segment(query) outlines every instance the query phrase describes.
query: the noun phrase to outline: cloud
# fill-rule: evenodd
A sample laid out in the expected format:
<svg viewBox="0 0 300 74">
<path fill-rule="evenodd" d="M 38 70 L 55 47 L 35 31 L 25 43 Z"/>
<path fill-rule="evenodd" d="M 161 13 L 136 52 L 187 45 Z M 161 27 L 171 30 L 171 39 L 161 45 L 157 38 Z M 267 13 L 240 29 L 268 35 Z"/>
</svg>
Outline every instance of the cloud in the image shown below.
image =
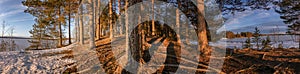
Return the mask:
<svg viewBox="0 0 300 74">
<path fill-rule="evenodd" d="M 22 19 L 18 19 L 10 21 L 13 23 L 18 22 L 20 22 L 33 21 L 35 19 L 29 18 L 26 18 Z"/>
<path fill-rule="evenodd" d="M 229 30 L 232 30 L 241 28 L 254 25 L 266 25 L 262 23 L 276 22 L 281 21 L 282 21 L 279 17 L 281 16 L 273 10 L 248 10 L 250 11 L 246 11 L 237 13 L 233 16 L 232 15 L 227 19 L 229 20 L 226 20 L 223 26 L 223 29 L 219 29 L 218 32 Z"/>
<path fill-rule="evenodd" d="M 23 12 L 25 10 L 11 10 L 13 11 L 4 12 L 0 13 L 0 18 L 2 19 L 9 16 L 12 16 L 19 13 Z"/>
<path fill-rule="evenodd" d="M 230 25 L 239 24 L 243 23 L 241 21 L 241 19 L 247 18 L 246 17 L 250 16 L 255 12 L 253 11 L 246 11 L 242 12 L 238 12 L 234 14 L 236 15 L 230 15 L 229 19 L 225 22 L 225 25 Z"/>
</svg>

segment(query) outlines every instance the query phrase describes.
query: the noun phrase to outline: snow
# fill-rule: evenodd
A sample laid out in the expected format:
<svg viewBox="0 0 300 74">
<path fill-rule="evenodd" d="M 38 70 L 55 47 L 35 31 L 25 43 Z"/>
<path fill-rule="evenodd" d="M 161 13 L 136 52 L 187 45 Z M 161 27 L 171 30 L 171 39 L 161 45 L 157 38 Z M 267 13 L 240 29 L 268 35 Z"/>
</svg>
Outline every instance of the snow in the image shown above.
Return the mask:
<svg viewBox="0 0 300 74">
<path fill-rule="evenodd" d="M 44 54 L 57 52 L 61 52 L 71 50 L 71 48 L 69 48 L 75 46 L 73 45 L 70 46 L 66 47 L 62 48 L 45 50 L 24 51 L 14 51 L 4 52 L 0 52 L 0 73 L 9 74 L 13 73 L 14 74 L 23 74 L 28 73 L 32 74 L 33 73 L 37 74 L 54 73 L 60 73 L 62 72 L 67 68 L 71 66 L 64 66 L 70 64 L 77 62 L 75 60 L 69 59 L 62 59 L 60 58 L 67 55 L 65 54 L 50 56 L 46 56 L 42 54 Z"/>
</svg>

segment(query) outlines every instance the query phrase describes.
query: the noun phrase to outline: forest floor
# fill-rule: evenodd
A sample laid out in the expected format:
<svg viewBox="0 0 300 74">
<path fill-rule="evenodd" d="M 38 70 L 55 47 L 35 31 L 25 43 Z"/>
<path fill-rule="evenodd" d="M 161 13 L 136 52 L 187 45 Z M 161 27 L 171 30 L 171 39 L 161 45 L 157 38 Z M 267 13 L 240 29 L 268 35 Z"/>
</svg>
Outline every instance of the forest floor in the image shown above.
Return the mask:
<svg viewBox="0 0 300 74">
<path fill-rule="evenodd" d="M 258 74 L 263 73 L 285 74 L 296 74 L 300 73 L 300 50 L 298 49 L 275 49 L 267 51 L 261 51 L 250 49 L 244 49 L 242 50 L 236 50 L 232 53 L 230 54 L 228 51 L 227 55 L 226 59 L 225 59 L 222 71 L 226 72 L 227 73 L 245 73 L 249 74 L 258 73 Z"/>
<path fill-rule="evenodd" d="M 136 73 L 162 73 L 171 72 L 194 73 L 197 71 L 197 73 L 201 73 L 206 72 L 214 73 L 218 71 L 221 71 L 225 73 L 299 73 L 300 59 L 300 53 L 299 49 L 276 49 L 268 51 L 261 51 L 245 49 L 241 50 L 236 50 L 230 54 L 228 49 L 226 56 L 211 59 L 222 60 L 224 61 L 223 65 L 221 69 L 208 68 L 207 63 L 207 62 L 202 63 L 198 63 L 197 59 L 197 55 L 192 54 L 198 54 L 197 50 L 193 50 L 196 46 L 183 43 L 178 43 L 174 42 L 167 38 L 160 37 L 156 38 L 146 38 L 147 43 L 144 42 L 145 48 L 149 48 L 149 52 L 153 54 L 152 58 L 159 58 L 157 59 L 149 59 L 149 57 L 142 57 L 142 60 L 138 60 L 140 64 L 138 66 L 144 66 L 135 70 Z M 126 73 L 133 72 L 123 69 L 131 65 L 126 62 L 128 58 L 127 53 L 131 51 L 125 51 L 125 44 L 124 46 L 125 39 L 121 37 L 112 40 L 108 38 L 104 38 L 96 41 L 96 48 L 90 50 L 87 41 L 84 46 L 76 43 L 62 48 L 56 49 L 42 50 L 20 51 L 4 52 L 0 52 L 0 73 L 43 73 L 95 73 Z M 157 50 L 153 50 L 153 45 L 156 45 Z M 202 69 L 202 66 L 209 69 Z M 175 55 L 180 53 L 181 56 Z M 179 52 L 178 48 L 182 48 Z"/>
</svg>

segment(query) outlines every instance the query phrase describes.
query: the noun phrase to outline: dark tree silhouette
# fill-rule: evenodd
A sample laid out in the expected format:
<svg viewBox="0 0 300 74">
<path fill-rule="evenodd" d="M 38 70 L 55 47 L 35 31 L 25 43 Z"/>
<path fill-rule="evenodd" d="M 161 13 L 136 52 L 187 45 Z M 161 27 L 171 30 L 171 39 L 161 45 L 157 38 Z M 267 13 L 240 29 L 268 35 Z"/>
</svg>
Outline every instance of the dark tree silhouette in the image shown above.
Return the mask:
<svg viewBox="0 0 300 74">
<path fill-rule="evenodd" d="M 298 34 L 299 36 L 300 32 L 300 6 L 299 2 L 300 2 L 299 0 L 284 0 L 281 2 L 279 2 L 275 4 L 279 6 L 280 7 L 276 9 L 276 12 L 280 14 L 281 16 L 279 17 L 285 21 L 282 21 L 286 24 L 288 24 L 288 32 L 286 33 L 292 34 L 296 34 L 294 35 Z M 298 40 L 299 44 L 299 49 L 300 47 L 300 37 Z"/>
</svg>

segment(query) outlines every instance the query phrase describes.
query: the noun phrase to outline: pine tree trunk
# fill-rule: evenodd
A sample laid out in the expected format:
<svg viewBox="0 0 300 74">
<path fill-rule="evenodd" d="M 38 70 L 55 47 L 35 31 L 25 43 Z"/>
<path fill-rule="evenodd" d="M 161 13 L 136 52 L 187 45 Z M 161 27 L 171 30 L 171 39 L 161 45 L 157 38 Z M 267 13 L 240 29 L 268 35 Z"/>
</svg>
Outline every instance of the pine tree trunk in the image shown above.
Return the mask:
<svg viewBox="0 0 300 74">
<path fill-rule="evenodd" d="M 179 34 L 180 30 L 180 9 L 179 11 L 180 5 L 180 1 L 178 1 L 178 8 L 176 10 L 176 28 L 178 29 L 176 29 L 178 33 L 177 36 L 178 34 L 179 42 L 181 42 L 180 37 L 180 32 Z"/>
<path fill-rule="evenodd" d="M 58 47 L 61 47 L 62 46 L 62 24 L 61 21 L 59 21 L 59 43 L 58 43 Z M 61 15 L 61 11 L 59 10 L 59 14 L 61 18 L 62 15 Z M 60 8 L 59 8 L 60 9 Z"/>
<path fill-rule="evenodd" d="M 91 6 L 88 11 L 89 11 L 89 16 L 90 20 L 89 18 L 90 32 L 90 47 L 92 50 L 95 46 L 95 35 L 94 37 L 95 32 L 94 34 L 95 30 L 94 31 L 95 27 L 94 28 L 95 21 L 95 7 L 94 3 L 95 5 L 95 0 L 89 0 L 89 5 Z"/>
<path fill-rule="evenodd" d="M 155 26 L 154 15 L 155 15 L 154 12 L 155 14 L 154 7 L 154 0 L 152 0 L 152 20 L 153 18 L 152 23 L 152 35 L 155 35 Z"/>
<path fill-rule="evenodd" d="M 126 48 L 125 47 L 126 51 L 129 49 L 129 25 L 128 14 L 127 10 L 128 8 L 128 1 L 130 0 L 125 0 L 125 9 L 124 7 L 125 11 L 125 36 L 126 34 L 125 38 L 125 42 L 126 46 L 125 44 Z"/>
<path fill-rule="evenodd" d="M 61 28 L 62 24 L 60 22 L 59 29 L 59 42 L 58 47 L 61 47 L 62 45 L 62 26 Z"/>
<path fill-rule="evenodd" d="M 109 23 L 110 27 L 109 25 L 110 29 L 110 39 L 114 38 L 113 37 L 113 25 L 112 20 L 113 22 L 112 16 L 113 14 L 112 10 L 113 6 L 112 8 L 112 1 L 114 0 L 110 0 L 109 3 Z"/>
<path fill-rule="evenodd" d="M 80 19 L 79 23 L 80 33 L 80 44 L 84 44 L 84 34 L 83 21 L 83 8 L 84 7 L 80 6 L 80 11 L 79 9 L 80 13 L 80 16 L 79 14 Z"/>
<path fill-rule="evenodd" d="M 69 3 L 69 14 L 68 12 L 69 20 L 68 18 L 69 26 L 68 24 L 69 32 L 69 44 L 73 43 L 71 41 L 71 3 Z"/>
<path fill-rule="evenodd" d="M 99 6 L 99 0 L 96 0 L 95 3 L 94 7 L 95 6 L 94 10 L 95 8 L 94 14 L 95 12 L 95 20 L 94 18 L 95 22 L 95 29 L 96 27 L 95 32 L 95 40 L 98 40 L 99 38 L 99 26 L 98 22 L 99 24 L 98 18 L 99 20 L 99 13 L 98 6 L 99 8 L 98 4 Z"/>
<path fill-rule="evenodd" d="M 197 27 L 196 32 L 198 36 L 198 41 L 199 45 L 198 46 L 198 50 L 199 50 L 201 54 L 199 58 L 199 62 L 201 62 L 208 63 L 210 54 L 212 50 L 209 48 L 208 41 L 207 30 L 206 30 L 207 28 L 204 16 L 204 7 L 203 0 L 198 0 L 197 3 L 198 9 L 201 13 L 202 14 L 198 14 L 198 24 L 195 26 Z"/>
<path fill-rule="evenodd" d="M 76 44 L 79 40 L 79 24 L 78 15 L 79 17 L 78 13 L 76 14 L 75 15 L 75 34 L 76 36 L 75 38 Z"/>
<path fill-rule="evenodd" d="M 186 38 L 185 39 L 187 45 L 188 44 L 189 45 L 190 44 L 189 39 L 189 22 L 187 21 L 189 21 L 187 17 L 185 22 L 186 24 L 185 28 L 186 26 L 186 34 L 185 32 L 186 36 L 185 34 Z"/>
<path fill-rule="evenodd" d="M 103 35 L 102 29 L 103 27 L 101 24 L 101 20 L 102 18 L 100 16 L 102 11 L 100 11 L 101 7 L 101 0 L 99 0 L 99 10 L 98 8 L 99 12 L 99 15 L 100 13 L 99 18 L 99 32 L 100 30 L 99 34 L 99 38 L 101 38 Z"/>
</svg>

